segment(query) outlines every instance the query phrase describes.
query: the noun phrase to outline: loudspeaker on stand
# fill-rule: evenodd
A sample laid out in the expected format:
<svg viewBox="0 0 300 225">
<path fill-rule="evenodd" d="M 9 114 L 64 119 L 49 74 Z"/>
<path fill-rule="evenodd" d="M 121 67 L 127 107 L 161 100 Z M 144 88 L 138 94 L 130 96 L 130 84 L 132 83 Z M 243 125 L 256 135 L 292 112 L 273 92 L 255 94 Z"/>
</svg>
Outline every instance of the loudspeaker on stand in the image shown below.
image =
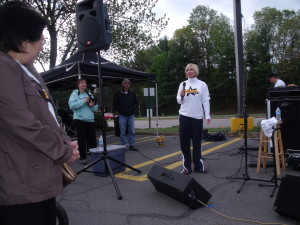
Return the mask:
<svg viewBox="0 0 300 225">
<path fill-rule="evenodd" d="M 103 4 L 103 0 L 85 0 L 80 2 L 76 6 L 76 22 L 77 28 L 78 50 L 81 51 L 88 51 L 95 50 L 95 51 L 102 50 L 108 50 L 112 41 L 112 33 L 109 20 L 108 12 L 105 4 Z"/>
</svg>

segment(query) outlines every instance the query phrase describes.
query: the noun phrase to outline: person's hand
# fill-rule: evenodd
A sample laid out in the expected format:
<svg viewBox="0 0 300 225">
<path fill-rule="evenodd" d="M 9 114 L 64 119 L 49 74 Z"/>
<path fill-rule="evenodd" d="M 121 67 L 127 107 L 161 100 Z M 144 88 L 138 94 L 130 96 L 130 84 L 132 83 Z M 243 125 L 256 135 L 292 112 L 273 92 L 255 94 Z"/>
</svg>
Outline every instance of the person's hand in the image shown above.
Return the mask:
<svg viewBox="0 0 300 225">
<path fill-rule="evenodd" d="M 89 104 L 89 106 L 94 106 L 94 104 L 95 106 L 94 101 L 90 101 Z"/>
<path fill-rule="evenodd" d="M 210 124 L 211 120 L 212 119 L 207 119 L 207 124 Z"/>
<path fill-rule="evenodd" d="M 85 101 L 83 102 L 89 102 L 89 97 L 85 97 L 83 100 Z"/>
<path fill-rule="evenodd" d="M 74 141 L 70 142 L 70 143 L 73 148 L 73 154 L 69 160 L 68 159 L 68 163 L 74 162 L 74 161 L 80 157 L 78 149 L 78 146 L 77 141 Z"/>
</svg>

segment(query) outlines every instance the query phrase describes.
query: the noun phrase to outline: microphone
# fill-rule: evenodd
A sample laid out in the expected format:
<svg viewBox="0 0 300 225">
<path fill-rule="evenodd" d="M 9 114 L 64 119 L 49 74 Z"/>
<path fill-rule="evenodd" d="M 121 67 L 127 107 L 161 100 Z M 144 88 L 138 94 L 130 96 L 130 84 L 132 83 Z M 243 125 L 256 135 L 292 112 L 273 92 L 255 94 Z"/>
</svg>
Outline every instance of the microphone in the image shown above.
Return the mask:
<svg viewBox="0 0 300 225">
<path fill-rule="evenodd" d="M 183 89 L 181 90 L 185 90 L 186 83 L 184 81 L 183 83 Z M 184 97 L 185 96 L 181 96 L 181 101 L 183 101 Z"/>
</svg>

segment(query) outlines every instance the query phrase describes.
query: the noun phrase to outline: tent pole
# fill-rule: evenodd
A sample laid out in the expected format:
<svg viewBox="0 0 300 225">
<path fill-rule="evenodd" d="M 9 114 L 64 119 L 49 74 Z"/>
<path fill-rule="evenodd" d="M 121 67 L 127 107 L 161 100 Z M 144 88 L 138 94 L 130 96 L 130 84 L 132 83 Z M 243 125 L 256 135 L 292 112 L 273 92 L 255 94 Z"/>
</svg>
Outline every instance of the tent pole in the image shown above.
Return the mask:
<svg viewBox="0 0 300 225">
<path fill-rule="evenodd" d="M 155 92 L 156 98 L 156 135 L 158 138 L 158 93 L 157 82 L 155 82 L 155 86 L 156 94 Z"/>
</svg>

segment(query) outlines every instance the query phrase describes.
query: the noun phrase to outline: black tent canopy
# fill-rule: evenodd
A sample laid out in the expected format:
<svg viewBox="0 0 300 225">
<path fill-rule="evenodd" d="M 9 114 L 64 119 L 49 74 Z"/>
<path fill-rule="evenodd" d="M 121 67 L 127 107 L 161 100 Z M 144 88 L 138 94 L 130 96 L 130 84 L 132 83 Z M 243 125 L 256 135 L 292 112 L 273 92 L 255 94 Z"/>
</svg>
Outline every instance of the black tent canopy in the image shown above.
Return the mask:
<svg viewBox="0 0 300 225">
<path fill-rule="evenodd" d="M 74 89 L 76 85 L 76 82 L 79 77 L 83 77 L 87 79 L 89 84 L 99 84 L 98 65 L 98 57 L 96 52 L 76 52 L 74 55 L 57 66 L 47 71 L 41 73 L 41 75 L 45 81 L 47 85 L 50 90 L 59 90 Z M 101 62 L 101 68 L 103 83 L 106 86 L 110 84 L 120 84 L 123 78 L 128 78 L 134 82 L 149 81 L 155 81 L 156 79 L 155 75 L 135 70 L 120 66 L 105 59 L 100 56 Z"/>
</svg>

